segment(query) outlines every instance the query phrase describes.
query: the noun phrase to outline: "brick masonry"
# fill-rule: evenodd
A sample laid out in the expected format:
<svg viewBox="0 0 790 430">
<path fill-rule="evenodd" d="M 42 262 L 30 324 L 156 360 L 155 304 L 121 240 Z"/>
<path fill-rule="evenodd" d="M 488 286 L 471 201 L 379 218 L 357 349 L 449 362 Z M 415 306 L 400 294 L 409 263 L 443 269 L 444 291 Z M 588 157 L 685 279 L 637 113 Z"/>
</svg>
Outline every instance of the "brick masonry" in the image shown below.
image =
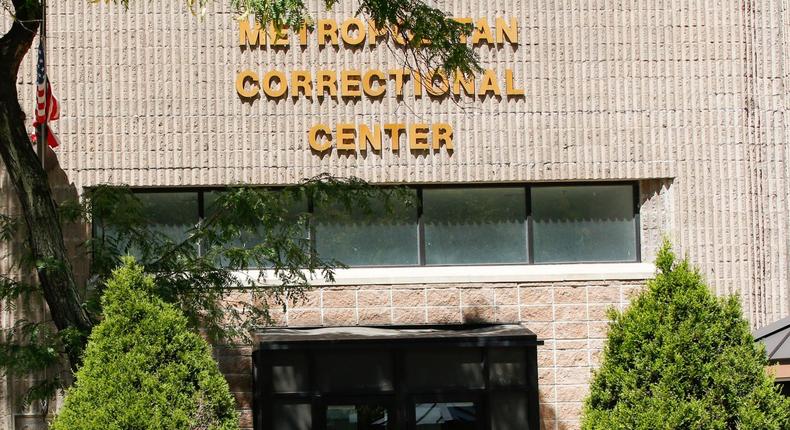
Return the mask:
<svg viewBox="0 0 790 430">
<path fill-rule="evenodd" d="M 607 281 L 590 283 L 530 283 L 458 284 L 339 287 L 318 288 L 309 292 L 304 300 L 274 314 L 277 324 L 293 327 L 308 326 L 339 326 L 407 324 L 448 324 L 470 322 L 524 323 L 546 343 L 538 351 L 539 382 L 543 428 L 553 430 L 578 428 L 582 406 L 592 372 L 598 364 L 607 331 L 607 309 L 623 309 L 632 296 L 644 287 L 640 282 Z M 251 347 L 219 347 L 214 351 L 238 402 L 244 424 L 252 424 L 251 364 Z"/>
</svg>

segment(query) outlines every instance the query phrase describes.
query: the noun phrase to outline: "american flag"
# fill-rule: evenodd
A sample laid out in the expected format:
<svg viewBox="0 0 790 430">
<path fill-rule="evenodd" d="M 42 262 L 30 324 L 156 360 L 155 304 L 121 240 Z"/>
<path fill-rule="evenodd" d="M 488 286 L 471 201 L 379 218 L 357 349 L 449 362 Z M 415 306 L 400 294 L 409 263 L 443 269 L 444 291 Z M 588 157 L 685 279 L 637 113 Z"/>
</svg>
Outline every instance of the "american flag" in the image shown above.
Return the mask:
<svg viewBox="0 0 790 430">
<path fill-rule="evenodd" d="M 46 74 L 45 63 L 45 52 L 43 43 L 40 39 L 38 50 L 37 76 L 36 85 L 36 109 L 34 126 L 36 130 L 35 135 L 31 137 L 36 141 L 42 124 L 46 130 L 45 132 L 47 144 L 53 148 L 59 146 L 59 142 L 49 126 L 47 122 L 59 119 L 60 113 L 58 100 L 52 94 L 50 83 Z"/>
</svg>

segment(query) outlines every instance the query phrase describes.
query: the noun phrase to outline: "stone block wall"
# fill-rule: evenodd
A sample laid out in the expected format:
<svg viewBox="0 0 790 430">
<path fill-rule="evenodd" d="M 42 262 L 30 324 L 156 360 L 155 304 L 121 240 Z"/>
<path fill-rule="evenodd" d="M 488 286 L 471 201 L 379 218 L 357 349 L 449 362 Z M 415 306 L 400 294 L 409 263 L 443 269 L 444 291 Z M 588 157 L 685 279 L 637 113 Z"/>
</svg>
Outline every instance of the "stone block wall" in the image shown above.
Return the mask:
<svg viewBox="0 0 790 430">
<path fill-rule="evenodd" d="M 592 372 L 599 363 L 608 325 L 605 312 L 610 308 L 622 309 L 645 284 L 634 281 L 597 281 L 595 282 L 456 284 L 332 287 L 318 288 L 307 293 L 306 299 L 274 314 L 279 324 L 291 327 L 385 325 L 449 324 L 467 322 L 523 323 L 546 343 L 538 349 L 538 370 L 543 428 L 555 430 L 579 428 L 582 407 Z M 252 370 L 251 356 L 254 346 L 234 347 L 220 346 L 215 349 L 215 354 L 237 400 L 243 429 L 252 429 Z"/>
</svg>

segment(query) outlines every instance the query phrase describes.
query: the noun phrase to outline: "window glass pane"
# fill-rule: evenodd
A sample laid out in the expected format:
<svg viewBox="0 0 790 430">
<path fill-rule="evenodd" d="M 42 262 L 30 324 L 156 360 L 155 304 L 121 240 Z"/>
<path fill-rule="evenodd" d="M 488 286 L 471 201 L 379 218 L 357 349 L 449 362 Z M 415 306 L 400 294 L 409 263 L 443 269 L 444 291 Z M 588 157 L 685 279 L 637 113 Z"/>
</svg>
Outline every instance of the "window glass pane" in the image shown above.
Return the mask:
<svg viewBox="0 0 790 430">
<path fill-rule="evenodd" d="M 291 226 L 298 221 L 299 216 L 307 213 L 308 207 L 306 200 L 292 201 L 287 207 L 288 216 L 285 221 Z M 210 217 L 215 213 L 217 201 L 226 191 L 209 191 L 204 193 L 204 201 L 206 217 Z M 253 246 L 262 242 L 263 234 L 254 232 L 244 231 L 236 243 L 240 245 Z M 308 239 L 308 232 L 306 228 L 298 237 Z"/>
<path fill-rule="evenodd" d="M 273 422 L 273 430 L 312 430 L 312 409 L 311 404 L 292 404 L 276 403 L 272 406 Z"/>
<path fill-rule="evenodd" d="M 147 192 L 135 193 L 140 200 L 152 229 L 162 234 L 174 242 L 181 242 L 187 238 L 187 232 L 197 224 L 199 219 L 198 196 L 197 192 L 163 192 L 159 193 Z"/>
<path fill-rule="evenodd" d="M 541 186 L 531 188 L 532 204 L 534 248 L 534 261 L 540 263 L 558 262 L 609 261 L 636 261 L 636 240 L 633 191 L 632 185 L 598 185 L 594 186 Z"/>
<path fill-rule="evenodd" d="M 366 390 L 389 391 L 393 390 L 392 373 L 392 362 L 390 353 L 369 353 L 354 351 L 349 353 L 342 353 L 328 352 L 320 355 L 316 364 L 318 373 L 317 378 L 320 389 L 324 392 L 335 392 L 340 391 L 345 392 Z"/>
<path fill-rule="evenodd" d="M 518 263 L 527 261 L 525 192 L 523 188 L 461 188 L 457 189 L 427 189 L 423 191 L 423 214 L 425 233 L 426 264 L 469 264 Z"/>
<path fill-rule="evenodd" d="M 527 418 L 527 398 L 526 393 L 520 392 L 512 393 L 494 393 L 490 402 L 491 418 L 491 430 L 523 430 L 529 428 Z"/>
<path fill-rule="evenodd" d="M 425 430 L 468 430 L 478 429 L 478 412 L 475 404 L 471 402 L 446 402 L 444 403 L 418 403 L 415 407 L 415 417 L 417 429 Z"/>
<path fill-rule="evenodd" d="M 270 357 L 272 368 L 272 379 L 273 391 L 276 393 L 293 393 L 306 392 L 309 390 L 308 381 L 308 363 L 306 355 L 301 353 L 272 353 Z"/>
<path fill-rule="evenodd" d="M 499 387 L 503 386 L 526 385 L 526 375 L 525 362 L 526 358 L 524 349 L 518 348 L 491 348 L 488 354 L 490 378 L 489 379 L 492 386 Z"/>
<path fill-rule="evenodd" d="M 250 247 L 262 243 L 261 234 L 257 234 L 256 232 L 248 231 L 243 231 L 230 245 L 238 247 Z M 210 191 L 204 193 L 204 201 L 206 218 L 210 218 L 215 215 L 217 211 L 216 207 L 217 201 L 226 191 Z"/>
<path fill-rule="evenodd" d="M 405 354 L 405 381 L 408 388 L 417 390 L 424 389 L 430 390 L 444 388 L 483 388 L 484 384 L 482 360 L 482 352 L 478 349 L 465 348 L 442 350 L 409 352 Z"/>
<path fill-rule="evenodd" d="M 228 244 L 234 247 L 241 247 L 249 249 L 264 242 L 266 234 L 262 225 L 256 230 L 246 230 L 241 232 L 236 239 Z M 288 215 L 283 226 L 289 228 L 297 225 L 298 218 L 302 215 L 307 213 L 308 207 L 306 200 L 292 202 L 287 208 Z M 226 191 L 209 191 L 204 193 L 204 204 L 206 217 L 209 218 L 215 214 L 217 201 Z M 293 235 L 285 236 L 301 245 L 306 252 L 309 252 L 309 229 L 305 225 L 304 228 L 293 232 Z M 284 249 L 280 251 L 281 259 L 285 260 L 287 253 Z M 264 267 L 274 267 L 274 262 L 267 261 Z M 250 265 L 255 264 L 254 260 L 246 263 Z M 228 264 L 224 260 L 222 264 Z M 285 234 L 285 229 L 281 231 Z"/>
<path fill-rule="evenodd" d="M 316 250 L 323 259 L 335 259 L 350 266 L 391 265 L 418 265 L 418 241 L 417 206 L 393 202 L 389 211 L 383 202 L 371 202 L 371 210 L 355 209 L 349 211 L 343 206 L 324 206 L 316 208 Z"/>
<path fill-rule="evenodd" d="M 207 219 L 208 219 L 216 215 L 217 211 L 217 200 L 227 192 L 225 191 L 208 191 L 204 193 L 204 212 Z M 250 231 L 243 231 L 236 240 L 232 242 L 232 246 L 249 247 L 261 243 L 260 235 Z"/>
<path fill-rule="evenodd" d="M 327 430 L 384 430 L 389 428 L 388 423 L 389 421 L 387 407 L 380 405 L 338 405 L 327 407 Z"/>
</svg>

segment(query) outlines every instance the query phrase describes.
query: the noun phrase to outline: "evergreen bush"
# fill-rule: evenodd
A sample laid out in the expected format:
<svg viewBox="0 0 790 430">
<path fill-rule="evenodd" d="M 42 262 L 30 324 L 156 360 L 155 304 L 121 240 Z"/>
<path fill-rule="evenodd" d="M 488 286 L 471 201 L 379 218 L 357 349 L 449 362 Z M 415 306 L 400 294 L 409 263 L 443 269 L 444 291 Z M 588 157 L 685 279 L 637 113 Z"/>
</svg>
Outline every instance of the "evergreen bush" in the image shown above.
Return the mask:
<svg viewBox="0 0 790 430">
<path fill-rule="evenodd" d="M 600 368 L 594 376 L 586 403 L 582 425 L 583 429 L 736 429 L 783 430 L 790 429 L 790 401 L 779 394 L 765 368 L 767 361 L 763 347 L 755 343 L 736 297 L 717 298 L 709 291 L 697 269 L 690 267 L 688 260 L 678 261 L 666 242 L 657 257 L 658 274 L 624 312 L 610 311 L 611 322 Z"/>
<path fill-rule="evenodd" d="M 239 429 L 234 400 L 205 340 L 188 329 L 187 320 L 180 311 L 152 294 L 153 280 L 144 274 L 142 268 L 130 258 L 112 274 L 102 298 L 105 319 L 94 328 L 90 336 L 82 367 L 77 371 L 75 385 L 67 391 L 64 405 L 52 424 L 52 430 L 99 430 L 190 429 L 223 430 Z"/>
</svg>

